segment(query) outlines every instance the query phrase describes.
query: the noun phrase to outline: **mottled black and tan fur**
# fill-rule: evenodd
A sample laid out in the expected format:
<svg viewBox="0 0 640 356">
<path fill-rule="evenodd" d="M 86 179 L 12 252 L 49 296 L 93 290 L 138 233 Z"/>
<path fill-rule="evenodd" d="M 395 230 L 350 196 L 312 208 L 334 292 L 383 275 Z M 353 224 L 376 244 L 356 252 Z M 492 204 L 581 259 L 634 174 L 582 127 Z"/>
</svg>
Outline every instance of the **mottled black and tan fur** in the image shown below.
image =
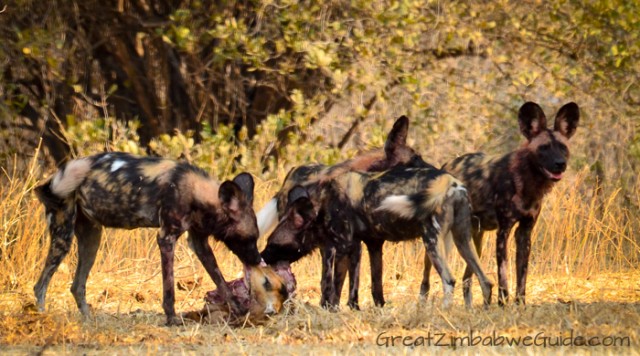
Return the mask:
<svg viewBox="0 0 640 356">
<path fill-rule="evenodd" d="M 85 296 L 87 278 L 94 263 L 101 238 L 102 227 L 131 229 L 143 227 L 160 227 L 157 242 L 161 252 L 163 284 L 163 307 L 169 325 L 182 323 L 175 313 L 174 304 L 175 297 L 173 268 L 175 243 L 184 231 L 188 231 L 190 243 L 197 256 L 235 313 L 244 314 L 246 310 L 233 300 L 208 242 L 210 234 L 221 241 L 247 266 L 250 273 L 268 276 L 260 266 L 261 258 L 257 248 L 258 228 L 252 207 L 254 183 L 252 177 L 245 173 L 221 184 L 212 179 L 202 170 L 190 164 L 156 157 L 140 157 L 118 152 L 110 152 L 72 160 L 35 190 L 38 197 L 45 206 L 51 244 L 44 269 L 34 289 L 39 309 L 44 310 L 46 291 L 51 278 L 70 248 L 75 233 L 78 243 L 78 264 L 71 291 L 81 312 L 85 315 L 90 315 Z M 272 285 L 281 284 L 275 280 Z"/>
<path fill-rule="evenodd" d="M 380 172 L 396 166 L 419 167 L 429 166 L 407 143 L 409 120 L 406 116 L 402 116 L 397 119 L 388 135 L 383 148 L 377 149 L 362 153 L 353 158 L 332 166 L 317 164 L 296 167 L 289 172 L 280 190 L 257 215 L 261 237 L 285 215 L 285 209 L 288 204 L 288 193 L 296 186 L 304 186 L 308 194 L 315 197 L 319 192 L 321 186 L 335 178 L 350 171 L 371 172 Z M 359 265 L 361 250 L 360 242 L 351 242 L 349 249 L 333 250 L 322 254 L 323 264 L 322 276 L 335 274 L 341 278 L 336 278 L 337 283 L 335 287 L 339 294 L 342 288 L 345 276 L 348 270 L 350 279 L 349 300 L 349 306 L 357 310 L 357 288 L 359 277 Z M 349 255 L 342 255 L 341 251 L 348 251 Z M 336 266 L 332 269 L 326 270 L 327 266 Z M 321 304 L 325 305 L 327 301 L 323 300 Z M 327 259 L 335 260 L 334 264 Z"/>
<path fill-rule="evenodd" d="M 455 281 L 438 247 L 439 242 L 451 234 L 456 247 L 471 269 L 478 275 L 481 282 L 485 302 L 490 303 L 492 285 L 482 270 L 471 241 L 471 210 L 466 191 L 462 183 L 446 172 L 432 167 L 416 168 L 396 167 L 381 173 L 346 172 L 321 186 L 319 195 L 313 196 L 307 194 L 303 187 L 295 187 L 289 194 L 289 203 L 284 217 L 270 236 L 262 255 L 267 263 L 285 260 L 293 262 L 309 253 L 318 246 L 327 258 L 323 258 L 323 271 L 330 271 L 336 255 L 348 256 L 359 259 L 360 255 L 354 256 L 350 251 L 362 241 L 368 248 L 371 261 L 372 293 L 375 304 L 380 306 L 384 304 L 382 285 L 382 247 L 385 241 L 404 241 L 422 237 L 428 258 L 433 262 L 442 279 L 445 293 L 444 305 L 450 304 Z M 333 308 L 339 304 L 339 289 L 345 275 L 326 273 L 322 275 L 322 304 Z M 357 294 L 350 294 L 350 305 L 357 305 Z M 359 267 L 359 260 L 355 264 Z"/>
<path fill-rule="evenodd" d="M 531 242 L 531 233 L 539 215 L 543 198 L 561 178 L 566 169 L 569 156 L 568 140 L 575 133 L 579 120 L 579 107 L 574 103 L 569 103 L 560 108 L 556 116 L 553 130 L 547 128 L 546 116 L 538 104 L 527 102 L 519 110 L 518 119 L 520 130 L 527 140 L 519 149 L 501 156 L 490 157 L 480 153 L 467 154 L 457 158 L 442 167 L 464 182 L 468 190 L 473 209 L 473 237 L 479 256 L 482 249 L 482 239 L 484 231 L 497 229 L 496 255 L 498 268 L 499 288 L 499 303 L 504 304 L 508 300 L 507 272 L 507 250 L 506 245 L 512 226 L 519 223 L 515 233 L 517 252 L 516 258 L 517 280 L 516 301 L 524 303 L 528 265 Z M 467 268 L 463 278 L 465 291 L 470 287 L 471 271 Z M 424 276 L 422 289 L 425 294 L 429 287 L 429 271 L 427 267 Z"/>
<path fill-rule="evenodd" d="M 257 214 L 258 223 L 261 237 L 276 224 L 281 217 L 287 204 L 287 194 L 294 186 L 299 185 L 303 186 L 311 192 L 315 191 L 319 185 L 329 181 L 333 178 L 350 171 L 371 172 L 380 172 L 396 166 L 422 167 L 427 165 L 419 154 L 406 144 L 407 139 L 409 120 L 406 116 L 402 116 L 395 121 L 383 148 L 377 149 L 362 153 L 353 158 L 337 164 L 329 166 L 320 164 L 315 164 L 300 166 L 293 169 L 287 174 L 281 188 L 271 200 Z"/>
</svg>

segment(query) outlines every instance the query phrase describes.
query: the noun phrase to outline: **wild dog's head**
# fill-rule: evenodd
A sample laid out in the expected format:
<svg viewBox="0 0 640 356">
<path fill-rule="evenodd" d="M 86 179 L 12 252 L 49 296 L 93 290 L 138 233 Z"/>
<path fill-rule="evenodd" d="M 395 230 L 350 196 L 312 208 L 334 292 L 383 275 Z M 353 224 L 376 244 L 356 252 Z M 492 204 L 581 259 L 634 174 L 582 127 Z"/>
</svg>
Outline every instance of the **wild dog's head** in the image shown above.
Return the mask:
<svg viewBox="0 0 640 356">
<path fill-rule="evenodd" d="M 317 213 L 306 189 L 300 186 L 296 186 L 289 191 L 284 215 L 274 230 L 268 238 L 266 247 L 262 252 L 262 257 L 267 264 L 273 264 L 281 261 L 285 261 L 291 263 L 296 261 L 309 253 L 317 246 L 318 238 L 314 232 L 314 223 L 317 217 Z"/>
<path fill-rule="evenodd" d="M 257 241 L 259 234 L 255 214 L 253 208 L 253 198 L 254 184 L 253 179 L 249 173 L 241 173 L 231 181 L 225 181 L 219 188 L 219 198 L 221 205 L 222 211 L 228 223 L 222 236 L 218 236 L 232 252 L 237 255 L 243 263 L 251 266 L 255 266 L 259 264 L 261 259 L 257 246 Z"/>
<path fill-rule="evenodd" d="M 566 169 L 569 156 L 568 140 L 575 133 L 579 120 L 579 109 L 578 105 L 572 102 L 561 107 L 556 116 L 553 130 L 547 128 L 546 117 L 544 113 L 538 104 L 531 102 L 527 102 L 519 109 L 518 119 L 521 132 L 527 139 L 526 147 L 532 154 L 532 162 L 550 181 L 557 181 L 561 179 L 563 174 Z"/>
<path fill-rule="evenodd" d="M 290 269 L 282 270 L 275 270 L 271 267 L 265 266 L 249 267 L 245 273 L 250 291 L 251 302 L 250 311 L 252 315 L 271 315 L 279 313 L 284 303 L 295 290 L 295 285 L 289 286 L 280 274 L 292 274 Z"/>
</svg>

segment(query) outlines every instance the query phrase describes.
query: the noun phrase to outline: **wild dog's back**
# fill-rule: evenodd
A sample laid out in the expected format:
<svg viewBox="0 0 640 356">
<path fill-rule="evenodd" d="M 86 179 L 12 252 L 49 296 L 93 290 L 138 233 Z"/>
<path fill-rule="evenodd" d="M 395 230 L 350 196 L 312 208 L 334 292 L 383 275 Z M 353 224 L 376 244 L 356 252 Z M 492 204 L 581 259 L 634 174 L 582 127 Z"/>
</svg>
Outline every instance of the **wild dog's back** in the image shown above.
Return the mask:
<svg viewBox="0 0 640 356">
<path fill-rule="evenodd" d="M 93 161 L 91 168 L 82 184 L 77 189 L 77 199 L 80 207 L 87 216 L 96 220 L 106 227 L 135 228 L 140 227 L 157 227 L 159 223 L 160 198 L 166 193 L 166 188 L 174 178 L 178 162 L 155 157 L 139 157 L 117 152 L 98 154 L 89 158 Z"/>
<path fill-rule="evenodd" d="M 335 178 L 323 192 L 322 203 L 325 210 L 330 211 L 337 210 L 339 216 L 355 215 L 352 219 L 362 221 L 360 225 L 375 229 L 375 233 L 380 233 L 385 235 L 384 239 L 396 241 L 412 239 L 422 234 L 422 222 L 416 220 L 438 212 L 451 188 L 458 188 L 466 191 L 462 183 L 445 171 L 431 167 L 416 168 L 397 167 L 381 173 L 350 172 Z M 393 210 L 394 214 L 388 214 L 384 212 Z M 397 223 L 401 219 L 405 223 Z"/>
<path fill-rule="evenodd" d="M 185 201 L 185 204 L 198 200 L 207 205 L 217 205 L 218 183 L 208 177 L 207 173 L 197 167 L 188 164 L 158 157 L 143 157 L 120 152 L 109 152 L 78 159 L 71 161 L 52 177 L 36 190 L 41 201 L 47 205 L 67 199 L 75 200 L 86 216 L 95 220 L 105 227 L 130 228 L 145 227 L 159 227 L 159 212 L 163 201 L 175 206 Z M 176 196 L 173 200 L 167 198 L 167 194 Z"/>
<path fill-rule="evenodd" d="M 497 214 L 495 208 L 496 190 L 498 185 L 502 191 L 514 190 L 513 183 L 509 174 L 509 164 L 511 160 L 511 154 L 507 154 L 502 156 L 488 156 L 482 153 L 472 153 L 463 155 L 445 164 L 442 168 L 463 181 L 467 189 L 469 197 L 472 203 L 473 209 L 475 216 L 481 220 L 481 225 L 486 229 L 493 229 L 497 228 Z"/>
</svg>

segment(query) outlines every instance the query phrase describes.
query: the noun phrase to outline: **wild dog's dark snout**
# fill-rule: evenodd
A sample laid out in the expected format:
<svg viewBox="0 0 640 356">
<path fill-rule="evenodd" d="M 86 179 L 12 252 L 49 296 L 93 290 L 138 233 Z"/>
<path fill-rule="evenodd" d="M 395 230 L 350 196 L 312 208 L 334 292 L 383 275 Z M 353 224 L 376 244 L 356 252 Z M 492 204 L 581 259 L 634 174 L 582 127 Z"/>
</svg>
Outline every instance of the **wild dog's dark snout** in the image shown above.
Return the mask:
<svg viewBox="0 0 640 356">
<path fill-rule="evenodd" d="M 268 239 L 267 245 L 262 253 L 262 256 L 266 263 L 271 264 L 283 261 L 294 262 L 310 252 L 315 248 L 318 242 L 317 237 L 311 231 L 313 228 L 312 224 L 317 218 L 317 213 L 306 189 L 300 186 L 295 186 L 288 192 L 288 202 L 284 213 L 284 217 L 271 234 Z"/>
</svg>

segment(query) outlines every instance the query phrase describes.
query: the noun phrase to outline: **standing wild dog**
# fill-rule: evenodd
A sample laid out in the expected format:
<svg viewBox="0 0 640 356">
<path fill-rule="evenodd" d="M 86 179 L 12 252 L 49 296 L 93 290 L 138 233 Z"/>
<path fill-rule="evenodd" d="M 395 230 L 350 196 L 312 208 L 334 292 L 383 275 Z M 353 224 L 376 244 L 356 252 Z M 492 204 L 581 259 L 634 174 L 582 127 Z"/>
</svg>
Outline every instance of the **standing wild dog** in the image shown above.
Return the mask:
<svg viewBox="0 0 640 356">
<path fill-rule="evenodd" d="M 444 171 L 431 167 L 416 168 L 396 167 L 381 173 L 347 172 L 322 185 L 319 194 L 309 195 L 303 187 L 296 187 L 290 191 L 285 215 L 268 239 L 267 245 L 262 255 L 267 263 L 282 261 L 294 262 L 318 247 L 325 250 L 336 249 L 338 254 L 357 259 L 349 250 L 363 241 L 369 250 L 371 262 L 372 293 L 375 304 L 380 306 L 384 304 L 382 285 L 382 246 L 385 241 L 406 241 L 421 236 L 426 248 L 426 254 L 435 266 L 442 279 L 445 295 L 444 304 L 449 305 L 455 281 L 438 247 L 439 242 L 450 235 L 469 269 L 478 275 L 482 288 L 485 303 L 490 304 L 492 284 L 483 272 L 471 240 L 471 208 L 464 185 Z M 331 274 L 322 275 L 322 287 L 323 299 L 331 308 L 339 304 L 339 296 L 333 288 L 336 284 Z M 471 298 L 465 294 L 465 300 L 469 306 Z M 357 304 L 357 300 L 349 302 Z"/>
<path fill-rule="evenodd" d="M 401 116 L 395 122 L 385 142 L 384 148 L 370 151 L 359 155 L 354 158 L 332 166 L 327 166 L 319 164 L 300 166 L 293 169 L 289 172 L 280 190 L 257 215 L 259 228 L 261 236 L 266 232 L 284 216 L 287 205 L 287 193 L 294 187 L 298 185 L 304 186 L 312 197 L 319 193 L 320 187 L 325 183 L 349 171 L 374 172 L 380 172 L 396 166 L 417 167 L 425 167 L 429 165 L 423 161 L 422 157 L 406 144 L 407 138 L 409 121 L 406 116 Z M 361 248 L 360 241 L 348 241 L 349 248 L 337 249 L 332 246 L 321 250 L 323 262 L 323 280 L 335 280 L 336 284 L 332 287 L 339 296 L 348 270 L 350 279 L 349 300 L 348 304 L 351 308 L 358 309 L 357 300 Z M 321 305 L 330 306 L 328 296 L 335 293 L 323 293 Z M 343 255 L 347 250 L 349 255 Z"/>
<path fill-rule="evenodd" d="M 319 164 L 314 164 L 296 167 L 287 174 L 281 188 L 276 194 L 257 214 L 258 225 L 261 237 L 277 223 L 282 216 L 287 205 L 287 194 L 295 185 L 301 185 L 311 190 L 316 189 L 318 185 L 344 173 L 349 171 L 376 172 L 383 171 L 395 166 L 404 165 L 414 167 L 426 165 L 421 156 L 406 144 L 408 132 L 409 120 L 406 116 L 400 116 L 395 122 L 385 142 L 384 147 L 360 154 L 353 158 L 331 166 Z"/>
<path fill-rule="evenodd" d="M 169 325 L 182 323 L 174 309 L 175 294 L 173 268 L 175 243 L 183 232 L 188 231 L 191 246 L 235 314 L 243 314 L 247 311 L 233 297 L 218 266 L 208 241 L 209 234 L 222 241 L 245 264 L 247 273 L 262 275 L 265 283 L 251 286 L 260 289 L 266 284 L 280 286 L 276 275 L 260 266 L 261 258 L 256 243 L 258 236 L 256 220 L 252 207 L 254 183 L 252 177 L 245 173 L 221 184 L 213 180 L 202 170 L 187 163 L 154 157 L 138 157 L 123 153 L 112 152 L 99 154 L 70 161 L 46 182 L 36 188 L 36 194 L 45 207 L 51 242 L 44 269 L 34 289 L 39 309 L 44 310 L 46 291 L 51 278 L 70 248 L 74 232 L 78 242 L 78 264 L 71 291 L 82 314 L 89 315 L 89 307 L 85 299 L 87 277 L 94 263 L 101 238 L 102 227 L 133 229 L 141 227 L 160 227 L 157 239 L 161 254 L 163 285 L 163 308 Z M 280 288 L 257 293 L 269 300 Z"/>
<path fill-rule="evenodd" d="M 518 149 L 502 156 L 488 157 L 481 153 L 463 155 L 446 164 L 443 168 L 464 182 L 468 190 L 473 210 L 473 238 L 479 256 L 482 249 L 482 239 L 484 231 L 498 229 L 496 248 L 499 284 L 499 304 L 503 304 L 508 300 L 507 272 L 507 240 L 513 225 L 519 223 L 515 233 L 517 252 L 516 258 L 517 280 L 516 301 L 524 303 L 532 229 L 539 215 L 543 197 L 562 176 L 566 168 L 569 155 L 568 140 L 575 133 L 579 120 L 579 107 L 574 103 L 569 103 L 560 108 L 556 116 L 553 130 L 548 129 L 545 115 L 539 105 L 528 101 L 519 110 L 518 119 L 521 132 L 528 141 Z M 421 292 L 427 294 L 429 287 L 429 265 L 427 260 Z M 463 277 L 464 292 L 470 288 L 471 271 L 467 268 Z"/>
</svg>

